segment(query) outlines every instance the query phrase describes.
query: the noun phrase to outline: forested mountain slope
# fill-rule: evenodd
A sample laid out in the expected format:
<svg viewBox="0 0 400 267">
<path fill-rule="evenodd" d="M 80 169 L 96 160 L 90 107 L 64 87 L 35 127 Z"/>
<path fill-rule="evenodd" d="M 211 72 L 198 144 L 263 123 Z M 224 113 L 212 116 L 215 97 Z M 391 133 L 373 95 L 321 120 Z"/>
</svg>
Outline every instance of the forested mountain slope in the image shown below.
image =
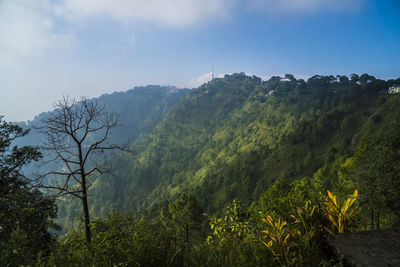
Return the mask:
<svg viewBox="0 0 400 267">
<path fill-rule="evenodd" d="M 142 134 L 147 134 L 151 132 L 157 124 L 165 115 L 179 100 L 183 96 L 187 94 L 191 90 L 185 89 L 178 90 L 174 87 L 170 87 L 153 85 L 138 87 L 122 92 L 115 92 L 111 94 L 105 94 L 95 99 L 100 105 L 104 105 L 105 111 L 114 113 L 119 116 L 119 127 L 115 128 L 111 135 L 112 142 L 116 143 L 134 141 Z M 41 145 L 43 136 L 31 127 L 31 133 L 18 141 L 22 144 L 31 144 Z M 49 111 L 38 115 L 31 121 L 18 123 L 22 127 L 39 126 L 42 119 L 53 111 Z"/>
<path fill-rule="evenodd" d="M 250 77 L 243 74 L 234 74 L 221 79 L 214 79 L 181 99 L 149 135 L 139 139 L 132 148 L 135 153 L 121 155 L 115 162 L 112 174 L 101 177 L 93 187 L 91 203 L 92 214 L 101 215 L 113 208 L 124 210 L 157 210 L 184 192 L 191 192 L 207 212 L 216 212 L 233 199 L 238 198 L 248 204 L 257 198 L 279 178 L 289 182 L 306 176 L 310 177 L 321 168 L 334 164 L 337 159 L 351 157 L 361 137 L 369 136 L 378 140 L 391 129 L 398 128 L 400 115 L 397 106 L 400 100 L 398 95 L 387 94 L 388 87 L 396 82 L 378 80 L 368 75 L 352 75 L 351 80 L 344 76 L 314 76 L 307 81 L 297 80 L 290 74 L 284 78 L 274 77 L 264 83 L 257 77 Z M 71 206 L 62 213 L 68 214 L 75 209 Z"/>
</svg>

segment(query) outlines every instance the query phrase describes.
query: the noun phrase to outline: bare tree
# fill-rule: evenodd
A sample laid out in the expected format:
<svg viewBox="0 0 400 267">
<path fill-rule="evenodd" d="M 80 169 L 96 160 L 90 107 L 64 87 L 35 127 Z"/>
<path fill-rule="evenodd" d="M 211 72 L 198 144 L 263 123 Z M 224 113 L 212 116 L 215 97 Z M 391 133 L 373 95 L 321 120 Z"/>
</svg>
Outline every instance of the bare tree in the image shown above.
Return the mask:
<svg viewBox="0 0 400 267">
<path fill-rule="evenodd" d="M 87 242 L 90 243 L 91 239 L 90 218 L 88 204 L 88 190 L 91 185 L 90 178 L 94 173 L 102 174 L 110 169 L 104 165 L 104 154 L 108 151 L 121 148 L 120 147 L 108 141 L 112 129 L 118 125 L 118 118 L 115 114 L 106 112 L 104 106 L 99 105 L 95 100 L 91 100 L 84 98 L 79 101 L 65 97 L 54 105 L 56 109 L 41 121 L 42 125 L 38 127 L 39 131 L 45 134 L 47 138 L 46 142 L 43 148 L 50 152 L 51 158 L 46 160 L 45 164 L 57 163 L 58 168 L 42 175 L 42 187 L 56 191 L 58 196 L 69 195 L 77 198 L 81 200 L 83 209 L 86 237 Z"/>
</svg>

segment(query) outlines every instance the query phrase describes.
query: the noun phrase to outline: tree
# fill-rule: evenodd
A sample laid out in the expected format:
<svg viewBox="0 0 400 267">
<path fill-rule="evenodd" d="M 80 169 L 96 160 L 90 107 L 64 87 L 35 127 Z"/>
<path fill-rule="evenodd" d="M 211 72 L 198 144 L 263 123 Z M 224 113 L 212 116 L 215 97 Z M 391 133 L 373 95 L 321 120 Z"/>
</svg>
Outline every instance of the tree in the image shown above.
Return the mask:
<svg viewBox="0 0 400 267">
<path fill-rule="evenodd" d="M 35 188 L 31 180 L 24 175 L 21 169 L 32 161 L 36 161 L 42 156 L 37 147 L 27 146 L 19 147 L 12 144 L 14 140 L 22 137 L 28 134 L 29 130 L 25 130 L 18 126 L 6 122 L 2 120 L 3 116 L 0 116 L 0 262 L 6 265 L 25 265 L 29 264 L 36 259 L 36 255 L 41 250 L 45 250 L 51 241 L 53 236 L 48 232 L 48 228 L 57 228 L 53 221 L 56 216 L 57 209 L 54 200 Z"/>
<path fill-rule="evenodd" d="M 400 157 L 400 136 L 397 128 L 393 128 L 385 133 L 386 136 L 380 136 L 380 140 L 373 141 L 372 139 L 364 138 L 361 139 L 355 151 L 354 156 L 346 160 L 343 166 L 343 173 L 348 180 L 352 181 L 362 194 L 360 199 L 363 203 L 363 210 L 366 217 L 370 222 L 370 229 L 380 228 L 382 223 L 385 227 L 389 226 L 392 227 L 398 225 L 400 221 L 399 202 L 400 204 L 400 184 L 399 173 L 400 167 L 399 163 Z"/>
<path fill-rule="evenodd" d="M 41 121 L 42 125 L 38 129 L 47 136 L 47 140 L 44 146 L 45 150 L 50 152 L 51 158 L 44 163 L 56 162 L 62 165 L 54 170 L 46 173 L 41 176 L 42 180 L 42 187 L 56 191 L 58 196 L 68 195 L 80 199 L 82 203 L 84 218 L 86 238 L 88 245 L 91 241 L 90 218 L 88 204 L 88 190 L 91 186 L 90 178 L 96 173 L 100 175 L 110 170 L 102 161 L 105 156 L 105 152 L 120 148 L 119 146 L 109 143 L 108 140 L 112 129 L 118 125 L 118 118 L 115 114 L 106 112 L 105 107 L 98 104 L 95 100 L 91 100 L 84 98 L 79 101 L 65 97 L 54 105 L 56 109 Z M 48 181 L 49 176 L 54 179 Z"/>
<path fill-rule="evenodd" d="M 161 221 L 175 248 L 175 253 L 172 258 L 177 258 L 181 260 L 188 259 L 193 242 L 200 237 L 201 223 L 205 219 L 202 208 L 198 206 L 197 202 L 192 195 L 183 193 L 175 202 L 169 204 L 167 209 L 162 209 L 161 214 Z M 176 256 L 182 256 L 180 257 L 174 257 Z"/>
<path fill-rule="evenodd" d="M 345 85 L 348 84 L 349 80 L 347 76 L 343 75 L 337 75 L 336 77 L 339 82 Z"/>
<path fill-rule="evenodd" d="M 371 76 L 367 74 L 362 74 L 359 78 L 360 83 L 361 85 L 365 85 L 377 79 L 373 76 Z"/>
<path fill-rule="evenodd" d="M 350 79 L 352 83 L 356 83 L 360 81 L 359 77 L 360 79 L 359 75 L 355 74 L 351 74 L 350 77 Z"/>
<path fill-rule="evenodd" d="M 21 172 L 21 168 L 32 161 L 38 160 L 41 156 L 41 154 L 36 147 L 25 146 L 20 148 L 16 146 L 12 146 L 12 142 L 16 139 L 25 136 L 30 130 L 24 130 L 20 127 L 6 122 L 2 120 L 3 116 L 0 116 L 0 178 L 1 176 L 0 185 L 0 197 L 4 197 L 27 185 L 26 177 L 23 176 Z"/>
</svg>

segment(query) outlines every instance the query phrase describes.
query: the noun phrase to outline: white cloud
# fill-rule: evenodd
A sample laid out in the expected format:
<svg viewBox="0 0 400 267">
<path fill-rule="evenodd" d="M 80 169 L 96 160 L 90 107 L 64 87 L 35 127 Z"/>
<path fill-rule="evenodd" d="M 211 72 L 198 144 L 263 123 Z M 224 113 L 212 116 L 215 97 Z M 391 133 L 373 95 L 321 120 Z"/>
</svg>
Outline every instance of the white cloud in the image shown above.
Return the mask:
<svg viewBox="0 0 400 267">
<path fill-rule="evenodd" d="M 235 0 L 143 0 L 83 0 L 63 0 L 62 4 L 58 5 L 56 10 L 58 14 L 74 19 L 84 19 L 95 16 L 108 16 L 118 21 L 131 22 L 148 22 L 166 26 L 181 28 L 194 25 L 203 22 L 208 19 L 222 18 L 228 16 L 230 7 Z"/>
<path fill-rule="evenodd" d="M 52 9 L 49 3 L 45 0 L 5 0 L 0 2 L 0 61 L 4 64 L 16 64 L 21 58 L 41 56 L 47 49 L 63 45 L 71 39 L 71 35 L 57 34 L 54 30 L 54 18 L 52 15 Z"/>
<path fill-rule="evenodd" d="M 74 41 L 73 35 L 64 33 L 66 31 L 71 32 L 75 30 L 77 26 L 83 25 L 88 19 L 100 17 L 108 17 L 122 23 L 136 23 L 141 22 L 176 28 L 185 28 L 207 23 L 211 20 L 230 17 L 233 7 L 241 9 L 248 5 L 259 10 L 263 10 L 270 14 L 291 13 L 308 13 L 323 9 L 332 9 L 336 10 L 349 9 L 354 9 L 360 6 L 364 0 L 111 0 L 0 0 L 0 67 L 9 63 L 21 61 L 27 58 L 41 56 L 50 49 L 65 46 Z M 135 46 L 135 36 L 131 35 L 128 41 L 130 46 Z M 60 24 L 64 25 L 65 31 L 60 33 Z"/>
<path fill-rule="evenodd" d="M 191 79 L 188 83 L 187 87 L 192 88 L 196 88 L 202 85 L 203 84 L 208 82 L 212 80 L 212 72 L 210 72 L 201 75 L 195 78 Z M 220 74 L 214 74 L 214 77 L 217 78 L 224 78 L 225 75 L 230 75 L 233 73 L 224 73 Z"/>
<path fill-rule="evenodd" d="M 181 28 L 194 26 L 200 23 L 205 23 L 211 19 L 227 17 L 231 6 L 235 0 L 114 0 L 61 0 L 57 1 L 49 0 L 0 0 L 0 67 L 21 62 L 27 58 L 43 56 L 49 49 L 66 46 L 75 40 L 73 34 L 66 34 L 65 31 L 71 32 L 84 24 L 86 20 L 97 16 L 108 17 L 120 22 L 127 23 L 145 22 L 163 26 Z M 134 46 L 136 38 L 132 35 L 128 39 L 129 46 Z M 59 23 L 63 24 L 64 32 L 60 33 Z"/>
<path fill-rule="evenodd" d="M 250 8 L 260 10 L 267 12 L 271 16 L 275 16 L 291 14 L 308 14 L 313 13 L 320 10 L 331 10 L 335 11 L 352 10 L 356 10 L 360 8 L 365 0 L 250 0 Z"/>
<path fill-rule="evenodd" d="M 189 82 L 189 86 L 190 88 L 194 88 L 198 87 L 207 82 L 211 80 L 212 78 L 212 72 L 209 72 L 192 79 Z"/>
</svg>

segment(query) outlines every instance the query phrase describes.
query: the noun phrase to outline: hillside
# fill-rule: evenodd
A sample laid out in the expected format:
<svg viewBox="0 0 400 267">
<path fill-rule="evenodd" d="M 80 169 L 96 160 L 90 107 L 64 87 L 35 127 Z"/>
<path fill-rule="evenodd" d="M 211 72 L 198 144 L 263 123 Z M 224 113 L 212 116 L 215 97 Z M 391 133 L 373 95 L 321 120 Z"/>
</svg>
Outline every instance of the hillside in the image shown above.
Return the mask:
<svg viewBox="0 0 400 267">
<path fill-rule="evenodd" d="M 187 94 L 191 90 L 185 89 L 178 90 L 174 87 L 165 87 L 154 85 L 136 87 L 124 92 L 115 92 L 111 94 L 105 94 L 92 100 L 97 100 L 99 105 L 104 106 L 106 112 L 113 113 L 119 116 L 119 125 L 112 130 L 109 141 L 116 144 L 131 144 L 141 135 L 149 134 L 173 106 L 178 102 L 180 98 Z M 14 141 L 14 144 L 21 146 L 26 145 L 34 145 L 41 146 L 45 140 L 43 135 L 33 127 L 40 127 L 42 119 L 51 114 L 52 110 L 38 115 L 31 121 L 16 123 L 21 127 L 30 129 L 29 134 L 21 138 Z M 24 167 L 24 171 L 28 176 L 45 173 L 49 170 L 57 168 L 56 163 L 48 164 L 39 168 L 37 163 L 33 163 Z M 42 150 L 44 155 L 43 162 L 52 157 L 51 155 Z"/>
<path fill-rule="evenodd" d="M 187 94 L 191 90 L 185 89 L 178 90 L 174 87 L 170 87 L 153 85 L 137 87 L 126 91 L 120 92 L 115 92 L 111 94 L 105 94 L 97 98 L 95 98 L 99 104 L 104 106 L 106 111 L 114 113 L 119 116 L 119 126 L 114 129 L 111 136 L 114 142 L 133 142 L 142 134 L 147 134 L 151 132 L 157 124 L 165 115 L 179 100 L 183 96 Z M 39 126 L 42 119 L 52 112 L 50 111 L 38 115 L 31 121 L 17 123 L 22 127 L 27 127 L 31 128 L 30 134 L 19 140 L 17 144 L 31 145 L 34 144 L 38 145 L 42 143 L 43 136 L 30 126 Z"/>
<path fill-rule="evenodd" d="M 279 178 L 290 182 L 303 177 L 312 177 L 320 168 L 332 165 L 339 159 L 351 157 L 360 138 L 368 136 L 377 140 L 400 123 L 391 119 L 400 115 L 395 107 L 399 100 L 398 95 L 387 95 L 387 89 L 394 81 L 385 82 L 368 75 L 353 75 L 350 80 L 344 76 L 314 76 L 306 82 L 287 74 L 285 78 L 275 77 L 265 82 L 255 76 L 251 77 L 241 74 L 233 74 L 207 83 L 182 98 L 161 121 L 149 135 L 141 137 L 131 148 L 138 153 L 121 155 L 115 162 L 113 174 L 102 177 L 95 182 L 90 203 L 92 214 L 101 215 L 114 208 L 122 210 L 157 210 L 176 198 L 183 192 L 191 192 L 207 212 L 217 212 L 234 198 L 238 198 L 248 205 L 255 200 Z M 73 205 L 61 211 L 66 215 L 74 210 Z"/>
<path fill-rule="evenodd" d="M 124 112 L 131 108 L 123 93 L 114 95 L 114 103 L 124 120 L 134 119 L 130 129 L 139 129 L 139 133 L 128 151 L 112 155 L 111 161 L 98 162 L 109 164 L 114 168 L 100 177 L 93 175 L 86 176 L 92 183 L 89 192 L 90 224 L 83 220 L 80 202 L 64 196 L 57 201 L 37 190 L 32 192 L 47 199 L 49 205 L 43 210 L 42 202 L 36 202 L 39 208 L 22 209 L 16 206 L 12 214 L 36 212 L 50 218 L 47 224 L 59 223 L 63 234 L 50 252 L 41 258 L 50 265 L 69 263 L 88 266 L 93 264 L 106 265 L 116 262 L 161 266 L 233 266 L 239 264 L 245 266 L 318 266 L 341 266 L 341 261 L 329 251 L 328 236 L 353 231 L 396 227 L 400 225 L 400 134 L 399 93 L 387 91 L 400 80 L 383 81 L 368 75 L 334 76 L 314 76 L 306 81 L 295 79 L 291 74 L 266 81 L 240 73 L 215 79 L 195 90 L 185 91 L 175 103 L 167 101 L 175 91 L 165 89 L 158 100 L 151 102 L 153 91 L 143 88 L 143 96 L 130 101 L 138 104 L 132 112 L 148 110 L 141 116 Z M 13 244 L 27 238 L 24 233 L 17 230 L 10 233 Z M 116 131 L 120 138 L 132 135 L 121 131 Z M 88 240 L 87 229 L 82 223 L 89 226 L 93 234 Z M 37 153 L 35 148 L 21 148 L 31 153 Z M 4 200 L 3 207 L 17 202 Z M 37 257 L 33 253 L 28 258 L 33 263 Z M 1 246 L 8 250 L 10 244 L 4 241 Z M 12 217 L 8 221 L 10 225 L 16 224 Z M 15 257 L 14 252 L 7 250 L 8 255 Z M 9 145 L 6 132 L 4 145 Z M 159 110 L 163 103 L 169 108 Z M 7 129 L 7 123 L 3 123 L 2 129 Z M 113 141 L 119 140 L 114 134 Z M 25 245 L 29 249 L 37 247 Z"/>
</svg>

